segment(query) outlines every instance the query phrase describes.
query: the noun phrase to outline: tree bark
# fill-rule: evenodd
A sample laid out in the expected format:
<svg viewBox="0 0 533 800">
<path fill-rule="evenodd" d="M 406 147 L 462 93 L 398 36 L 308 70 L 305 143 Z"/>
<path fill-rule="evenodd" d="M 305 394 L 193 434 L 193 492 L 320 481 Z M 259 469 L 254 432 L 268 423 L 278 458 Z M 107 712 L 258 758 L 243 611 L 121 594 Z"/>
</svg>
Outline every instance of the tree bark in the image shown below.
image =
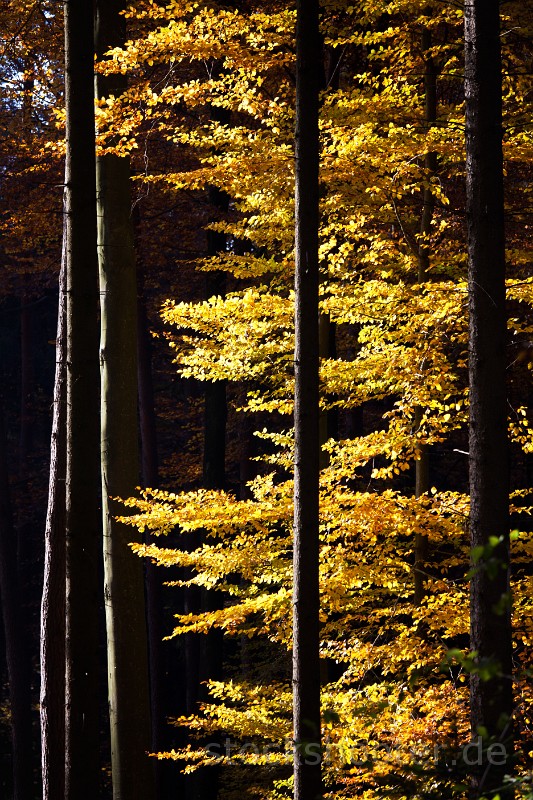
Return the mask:
<svg viewBox="0 0 533 800">
<path fill-rule="evenodd" d="M 34 388 L 33 354 L 34 350 L 33 334 L 32 313 L 30 306 L 28 293 L 23 289 L 21 294 L 20 329 L 20 341 L 21 363 L 20 377 L 21 383 L 20 406 L 19 468 L 20 474 L 24 475 L 26 461 L 33 448 L 33 437 L 34 417 L 32 405 L 32 392 Z M 22 279 L 25 288 L 28 276 L 24 275 Z"/>
<path fill-rule="evenodd" d="M 132 528 L 116 521 L 115 516 L 125 512 L 112 498 L 132 496 L 139 481 L 137 353 L 137 284 L 131 208 L 129 158 L 105 154 L 97 160 L 98 240 L 101 310 L 101 444 L 104 544 L 104 574 L 108 664 L 108 684 L 114 800 L 151 800 L 154 796 L 154 767 L 147 754 L 151 746 L 149 681 L 143 562 L 130 551 L 129 543 L 137 538 Z M 125 42 L 125 21 L 120 12 L 126 6 L 122 0 L 104 0 L 97 4 L 97 51 L 100 55 L 112 46 L 119 46 Z M 99 97 L 110 94 L 117 96 L 125 89 L 125 77 L 119 76 L 98 77 L 97 90 Z"/>
<path fill-rule="evenodd" d="M 26 639 L 26 633 L 21 611 L 21 603 L 16 548 L 16 538 L 14 529 L 10 494 L 6 450 L 6 437 L 4 428 L 3 409 L 0 408 L 0 589 L 5 642 L 11 716 L 13 779 L 13 800 L 31 800 L 33 784 L 32 729 L 31 704 L 31 664 Z"/>
<path fill-rule="evenodd" d="M 322 795 L 321 766 L 319 622 L 319 345 L 318 300 L 319 273 L 318 264 L 319 189 L 318 180 L 319 156 L 318 119 L 318 100 L 321 72 L 321 52 L 318 23 L 319 4 L 317 0 L 297 0 L 295 202 L 295 404 L 294 411 L 295 433 L 294 482 L 293 692 L 294 758 L 294 800 L 316 800 Z"/>
<path fill-rule="evenodd" d="M 470 517 L 471 546 L 483 555 L 474 568 L 471 584 L 471 646 L 479 659 L 489 659 L 498 673 L 488 681 L 472 674 L 470 688 L 472 735 L 482 734 L 485 746 L 492 739 L 503 743 L 506 755 L 493 764 L 484 748 L 482 762 L 472 777 L 475 796 L 510 795 L 510 790 L 501 791 L 504 775 L 511 771 L 513 694 L 512 689 L 512 637 L 509 589 L 509 488 L 506 377 L 505 250 L 502 139 L 502 87 L 498 0 L 471 0 L 465 7 L 465 82 L 466 104 L 467 204 L 469 270 L 469 374 L 470 396 L 469 463 L 471 508 Z"/>
<path fill-rule="evenodd" d="M 226 381 L 215 381 L 204 384 L 204 430 L 202 484 L 205 489 L 224 489 L 226 484 L 225 458 L 226 454 L 227 390 Z M 187 714 L 197 713 L 199 701 L 209 702 L 209 697 L 204 683 L 211 679 L 221 681 L 223 672 L 223 635 L 221 630 L 212 629 L 206 635 L 190 633 L 185 636 L 186 696 Z M 197 771 L 186 778 L 185 787 L 187 800 L 216 800 L 221 769 L 211 766 Z M 221 594 L 190 585 L 185 592 L 185 611 L 195 613 L 220 610 L 222 599 Z M 226 289 L 226 275 L 220 271 L 206 273 L 205 286 L 205 297 L 224 296 Z M 225 250 L 227 240 L 225 233 L 207 231 L 207 252 L 211 257 Z M 227 212 L 229 205 L 229 195 L 215 187 L 209 187 L 209 201 L 218 214 Z M 216 121 L 229 122 L 229 116 L 225 109 L 211 108 L 211 115 Z M 205 537 L 205 533 L 198 533 L 192 541 L 192 547 L 199 547 Z"/>
<path fill-rule="evenodd" d="M 67 370 L 66 558 L 66 758 L 65 795 L 68 800 L 93 800 L 98 794 L 99 781 L 98 714 L 98 574 L 99 536 L 98 509 L 99 488 L 98 413 L 99 372 L 98 365 L 98 301 L 96 231 L 94 110 L 93 78 L 94 74 L 93 0 L 65 3 L 66 176 Z"/>
<path fill-rule="evenodd" d="M 152 375 L 152 355 L 149 326 L 143 290 L 144 283 L 142 271 L 138 266 L 137 272 L 138 282 L 137 323 L 138 393 L 141 455 L 141 471 L 142 485 L 146 487 L 157 488 L 159 484 L 156 424 Z M 162 641 L 164 634 L 162 619 L 162 609 L 163 599 L 161 587 L 161 569 L 149 562 L 145 564 L 146 600 L 146 615 L 149 661 L 150 703 L 152 727 L 151 746 L 155 753 L 164 749 L 164 730 L 165 718 L 164 697 L 165 671 L 163 665 Z M 163 762 L 158 761 L 155 766 L 156 797 L 160 796 L 164 780 L 163 773 Z M 147 535 L 147 542 L 154 541 L 155 537 Z"/>
<path fill-rule="evenodd" d="M 138 292 L 137 313 L 138 388 L 141 453 L 141 473 L 143 486 L 147 487 L 156 488 L 159 482 L 157 437 L 153 382 L 152 375 L 152 351 L 148 317 L 143 293 L 142 278 L 140 276 Z"/>
<path fill-rule="evenodd" d="M 34 418 L 32 403 L 32 393 L 34 381 L 33 358 L 34 351 L 32 313 L 30 306 L 28 289 L 29 283 L 29 273 L 24 273 L 21 277 L 21 293 L 20 302 L 21 306 L 20 325 L 20 423 L 19 450 L 19 471 L 22 476 L 25 471 L 26 461 L 33 448 Z M 28 147 L 31 147 L 32 129 L 32 111 L 35 82 L 32 66 L 26 65 L 23 84 L 22 119 L 22 134 Z"/>
<path fill-rule="evenodd" d="M 66 466 L 66 386 L 65 353 L 66 302 L 65 283 L 65 235 L 59 284 L 58 315 L 56 346 L 56 370 L 55 374 L 48 502 L 45 535 L 45 551 L 43 589 L 41 609 L 40 664 L 41 669 L 40 710 L 43 800 L 53 800 L 64 797 L 65 767 L 64 761 L 65 745 L 65 577 L 65 488 Z"/>
</svg>

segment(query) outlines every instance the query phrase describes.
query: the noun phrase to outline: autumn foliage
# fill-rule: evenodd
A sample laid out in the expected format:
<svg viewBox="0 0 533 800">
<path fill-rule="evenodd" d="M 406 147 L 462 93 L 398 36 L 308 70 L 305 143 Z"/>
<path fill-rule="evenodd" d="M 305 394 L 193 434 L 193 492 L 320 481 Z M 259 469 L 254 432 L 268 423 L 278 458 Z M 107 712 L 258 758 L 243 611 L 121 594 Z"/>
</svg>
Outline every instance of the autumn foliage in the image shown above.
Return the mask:
<svg viewBox="0 0 533 800">
<path fill-rule="evenodd" d="M 468 789 L 461 749 L 468 740 L 468 675 L 479 667 L 468 650 L 468 595 L 469 563 L 465 428 L 468 413 L 466 256 L 464 232 L 464 112 L 462 82 L 462 10 L 453 4 L 399 0 L 386 5 L 327 3 L 322 12 L 324 83 L 321 106 L 321 311 L 337 342 L 325 350 L 321 365 L 322 413 L 338 420 L 338 435 L 324 437 L 321 482 L 321 564 L 323 696 L 326 786 L 334 796 L 462 796 Z M 283 654 L 291 647 L 292 362 L 294 11 L 274 4 L 239 4 L 238 8 L 176 2 L 165 8 L 150 2 L 130 14 L 140 33 L 121 51 L 112 51 L 104 68 L 131 74 L 130 90 L 102 110 L 102 144 L 119 123 L 125 152 L 143 149 L 141 118 L 189 159 L 185 168 L 138 175 L 144 186 L 157 185 L 178 198 L 187 193 L 202 197 L 214 185 L 231 196 L 229 213 L 209 226 L 226 235 L 226 251 L 198 262 L 198 269 L 227 271 L 231 288 L 227 295 L 193 303 L 170 298 L 162 309 L 179 375 L 201 381 L 228 381 L 238 386 L 238 414 L 253 416 L 261 456 L 245 497 L 222 491 L 148 491 L 126 503 L 134 513 L 127 521 L 164 539 L 134 549 L 164 567 L 179 565 L 184 577 L 174 583 L 223 593 L 218 611 L 177 615 L 174 636 L 220 627 L 229 637 L 262 639 L 273 664 L 242 680 L 209 683 L 211 701 L 179 723 L 203 735 L 224 735 L 250 748 L 218 754 L 194 745 L 167 754 L 190 770 L 211 762 L 263 766 L 251 788 L 281 796 L 288 792 L 287 758 L 281 743 L 291 739 L 290 694 Z M 532 283 L 526 237 L 531 188 L 525 177 L 533 143 L 526 127 L 531 24 L 521 3 L 507 3 L 503 11 L 505 154 L 507 198 L 509 337 L 509 432 L 513 449 L 513 595 L 519 764 L 529 750 L 532 689 L 527 666 L 531 640 L 531 548 L 527 468 L 533 448 L 529 396 Z M 428 557 L 424 567 L 425 599 L 413 603 L 413 553 L 416 534 L 428 537 Z M 413 465 L 423 446 L 430 449 L 432 491 L 413 497 Z M 424 65 L 430 57 L 437 73 L 437 120 L 425 123 Z M 420 233 L 424 189 L 435 203 L 429 232 Z M 417 282 L 417 265 L 421 247 L 430 257 L 425 281 Z M 165 547 L 164 535 L 179 532 L 181 547 Z M 428 175 L 424 155 L 435 152 L 437 169 Z M 194 531 L 205 532 L 199 546 L 188 545 Z M 431 50 L 421 48 L 422 33 L 431 32 Z M 220 122 L 211 109 L 225 108 L 228 121 Z"/>
</svg>

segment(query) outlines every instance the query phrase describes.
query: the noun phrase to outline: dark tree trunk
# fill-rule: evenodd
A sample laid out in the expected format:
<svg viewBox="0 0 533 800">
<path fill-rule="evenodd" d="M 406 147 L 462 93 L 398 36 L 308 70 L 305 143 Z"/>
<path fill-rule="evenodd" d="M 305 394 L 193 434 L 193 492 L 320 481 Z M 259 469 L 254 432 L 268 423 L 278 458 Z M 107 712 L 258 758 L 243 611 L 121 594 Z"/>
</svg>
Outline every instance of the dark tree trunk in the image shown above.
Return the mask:
<svg viewBox="0 0 533 800">
<path fill-rule="evenodd" d="M 159 481 L 156 423 L 152 371 L 152 352 L 148 319 L 143 291 L 144 287 L 143 274 L 138 264 L 137 345 L 138 371 L 138 387 L 142 485 L 146 487 L 157 488 Z M 151 746 L 154 752 L 165 750 L 165 678 L 163 646 L 162 640 L 165 633 L 163 627 L 162 612 L 163 600 L 161 582 L 161 569 L 149 562 L 145 566 L 146 596 L 146 614 L 149 660 L 150 702 L 152 726 Z M 166 772 L 163 762 L 158 760 L 155 766 L 156 796 L 162 795 Z M 147 536 L 147 542 L 153 541 L 153 537 Z"/>
<path fill-rule="evenodd" d="M 473 0 L 465 6 L 465 62 L 468 248 L 469 254 L 469 364 L 470 406 L 469 457 L 471 511 L 470 524 L 472 548 L 486 548 L 471 580 L 471 646 L 478 654 L 478 659 L 490 659 L 498 673 L 488 681 L 476 675 L 471 676 L 471 720 L 473 736 L 477 736 L 481 725 L 488 737 L 504 744 L 507 758 L 490 759 L 486 752 L 473 778 L 475 796 L 500 794 L 504 775 L 511 771 L 513 694 L 512 689 L 512 637 L 509 592 L 509 513 L 506 362 L 505 254 L 502 143 L 502 88 L 498 0 Z M 491 539 L 501 541 L 490 555 Z"/>
<path fill-rule="evenodd" d="M 66 567 L 66 797 L 70 800 L 94 800 L 98 795 L 99 780 L 98 713 L 98 585 L 99 532 L 98 509 L 99 488 L 98 415 L 99 378 L 98 355 L 98 274 L 96 239 L 96 209 L 95 186 L 93 1 L 88 0 L 65 4 L 66 179 L 67 367 Z"/>
<path fill-rule="evenodd" d="M 24 475 L 27 457 L 31 452 L 33 445 L 33 430 L 34 424 L 32 400 L 32 394 L 34 374 L 33 367 L 33 335 L 32 312 L 28 293 L 29 275 L 25 272 L 21 277 L 22 286 L 21 297 L 20 336 L 20 424 L 19 447 L 19 468 L 20 476 Z M 31 62 L 25 64 L 26 68 L 24 72 L 22 110 L 22 133 L 26 144 L 30 149 L 32 136 L 32 111 L 35 82 Z"/>
<path fill-rule="evenodd" d="M 297 11 L 295 201 L 295 398 L 294 529 L 293 654 L 294 794 L 295 800 L 316 800 L 322 794 L 321 771 L 319 615 L 319 421 L 318 240 L 319 210 L 318 171 L 319 166 L 318 99 L 321 74 L 321 50 L 319 38 L 317 0 L 298 0 Z"/>
<path fill-rule="evenodd" d="M 227 404 L 226 381 L 206 382 L 204 389 L 204 435 L 202 483 L 205 489 L 224 489 L 226 482 L 225 468 Z M 222 680 L 223 636 L 221 630 L 213 629 L 206 635 L 188 634 L 186 638 L 186 695 L 187 713 L 197 713 L 200 700 L 208 701 L 208 694 L 203 683 L 211 679 Z M 213 767 L 201 769 L 188 777 L 185 785 L 188 800 L 217 800 L 220 769 Z M 185 596 L 186 612 L 197 613 L 218 610 L 221 606 L 221 594 L 192 586 L 187 588 Z M 225 272 L 207 272 L 205 283 L 205 297 L 225 296 L 226 286 Z M 218 214 L 227 212 L 229 203 L 228 194 L 212 186 L 209 191 L 209 201 Z M 226 237 L 223 233 L 207 231 L 207 255 L 216 255 L 226 248 Z M 228 114 L 225 110 L 213 108 L 211 112 L 213 118 L 226 123 Z M 200 546 L 203 537 L 202 533 L 196 537 L 193 547 Z"/>
<path fill-rule="evenodd" d="M 0 590 L 5 642 L 11 716 L 13 775 L 13 800 L 31 800 L 33 785 L 32 729 L 31 706 L 31 669 L 30 658 L 27 646 L 24 622 L 21 611 L 21 596 L 19 586 L 16 547 L 16 538 L 14 530 L 9 485 L 3 411 L 0 407 Z"/>
<path fill-rule="evenodd" d="M 24 476 L 26 460 L 33 447 L 33 428 L 34 424 L 32 400 L 32 395 L 34 379 L 33 362 L 33 356 L 34 348 L 32 311 L 28 295 L 24 290 L 21 296 L 20 339 L 21 364 L 20 427 L 19 450 L 19 469 L 21 476 Z M 25 285 L 28 275 L 23 277 Z"/>
<path fill-rule="evenodd" d="M 66 306 L 65 279 L 65 237 L 59 283 L 59 292 L 53 415 L 51 442 L 48 505 L 46 522 L 43 590 L 41 608 L 40 664 L 41 670 L 40 705 L 42 781 L 43 787 L 43 800 L 53 800 L 64 797 L 65 765 L 64 761 L 65 745 L 65 489 L 66 463 L 66 397 L 65 348 Z"/>
<path fill-rule="evenodd" d="M 152 352 L 150 332 L 145 300 L 143 293 L 142 278 L 140 275 L 137 308 L 137 341 L 138 363 L 138 386 L 141 456 L 141 473 L 143 486 L 147 487 L 156 488 L 159 482 L 157 437 L 153 382 L 152 375 Z"/>
<path fill-rule="evenodd" d="M 427 131 L 435 124 L 437 117 L 437 73 L 435 64 L 431 54 L 432 40 L 431 32 L 426 27 L 422 33 L 422 48 L 424 64 L 425 123 Z M 426 238 L 430 235 L 434 209 L 435 199 L 430 187 L 426 186 L 423 191 L 423 207 L 420 228 L 421 240 L 418 253 L 418 282 L 422 283 L 428 279 L 428 272 L 430 265 L 430 248 Z M 428 537 L 417 532 L 415 539 L 414 590 L 414 601 L 417 606 L 421 603 L 425 590 L 425 565 L 428 555 Z M 418 499 L 430 490 L 429 454 L 427 446 L 419 443 L 415 468 L 415 494 Z M 424 162 L 426 182 L 436 173 L 437 159 L 436 152 L 426 152 Z M 419 428 L 423 414 L 423 408 L 416 408 L 415 413 L 415 429 Z"/>
<path fill-rule="evenodd" d="M 137 538 L 133 529 L 116 521 L 115 516 L 125 510 L 110 498 L 132 496 L 139 481 L 137 351 L 137 284 L 131 208 L 129 159 L 115 155 L 105 155 L 97 160 L 98 230 L 101 312 L 101 347 L 100 354 L 102 393 L 101 446 L 104 540 L 104 579 L 105 585 L 109 699 L 113 793 L 115 800 L 150 800 L 154 795 L 154 768 L 147 754 L 151 748 L 150 704 L 143 564 L 131 551 L 128 543 Z M 97 50 L 100 55 L 112 46 L 121 46 L 125 40 L 125 18 L 119 13 L 126 6 L 122 0 L 104 0 L 97 4 Z M 124 76 L 98 77 L 97 88 L 99 97 L 111 94 L 118 96 L 126 88 Z"/>
</svg>

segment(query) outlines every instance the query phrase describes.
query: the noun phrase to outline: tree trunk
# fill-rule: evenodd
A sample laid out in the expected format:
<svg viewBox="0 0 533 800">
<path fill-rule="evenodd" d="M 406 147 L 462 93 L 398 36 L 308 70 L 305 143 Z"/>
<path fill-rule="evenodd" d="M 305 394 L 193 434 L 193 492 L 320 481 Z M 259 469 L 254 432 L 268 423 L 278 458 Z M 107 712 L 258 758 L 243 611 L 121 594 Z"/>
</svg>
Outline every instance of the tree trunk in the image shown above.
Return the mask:
<svg viewBox="0 0 533 800">
<path fill-rule="evenodd" d="M 136 269 L 131 211 L 129 159 L 107 154 L 97 160 L 98 234 L 101 310 L 101 441 L 104 547 L 104 569 L 108 667 L 108 684 L 114 800 L 150 800 L 154 795 L 154 768 L 148 755 L 151 745 L 150 707 L 143 562 L 130 551 L 129 544 L 137 536 L 131 527 L 118 523 L 114 517 L 125 510 L 110 498 L 132 496 L 139 481 L 137 367 L 137 296 Z M 112 46 L 119 46 L 125 42 L 125 19 L 119 14 L 125 5 L 121 0 L 104 0 L 97 4 L 97 50 L 100 55 Z M 98 96 L 119 95 L 125 89 L 125 78 L 121 76 L 99 76 L 97 84 Z"/>
<path fill-rule="evenodd" d="M 15 536 L 11 506 L 7 463 L 6 444 L 3 416 L 3 409 L 0 409 L 0 589 L 5 641 L 11 716 L 13 779 L 13 800 L 31 800 L 33 784 L 32 730 L 31 707 L 31 664 L 26 639 L 26 633 L 21 611 L 21 596 L 19 586 Z"/>
<path fill-rule="evenodd" d="M 20 378 L 21 382 L 20 407 L 19 467 L 20 475 L 24 476 L 26 461 L 33 448 L 33 429 L 34 423 L 32 403 L 32 393 L 34 389 L 33 360 L 34 345 L 33 338 L 32 310 L 30 306 L 29 296 L 24 289 L 21 294 L 20 325 L 20 341 L 21 363 Z M 23 275 L 24 286 L 26 286 L 28 275 Z"/>
<path fill-rule="evenodd" d="M 152 351 L 149 324 L 143 292 L 142 282 L 140 277 L 137 307 L 137 341 L 138 363 L 138 386 L 141 456 L 141 473 L 143 486 L 147 487 L 156 488 L 159 482 L 156 422 L 152 373 Z"/>
<path fill-rule="evenodd" d="M 205 489 L 224 489 L 226 484 L 225 458 L 226 453 L 227 394 L 225 381 L 205 382 L 204 391 L 204 435 L 202 483 Z M 206 634 L 187 634 L 185 643 L 186 677 L 186 694 L 187 714 L 197 713 L 199 701 L 209 702 L 209 697 L 204 683 L 211 679 L 221 681 L 223 672 L 223 633 L 217 629 L 212 629 Z M 187 800 L 216 800 L 219 785 L 220 769 L 213 766 L 201 769 L 187 777 L 185 784 Z M 191 586 L 186 588 L 185 599 L 186 612 L 195 613 L 220 610 L 223 597 L 217 592 L 211 592 L 202 588 Z M 206 273 L 205 294 L 207 299 L 213 296 L 224 296 L 226 289 L 226 275 L 220 271 Z M 211 257 L 218 254 L 226 248 L 226 234 L 214 231 L 207 231 L 207 252 Z M 226 213 L 229 205 L 229 195 L 215 187 L 209 187 L 209 198 L 211 205 L 219 212 Z M 225 109 L 211 108 L 211 115 L 216 121 L 229 122 L 229 116 Z M 205 534 L 199 533 L 193 541 L 193 547 L 199 547 L 205 538 Z"/>
<path fill-rule="evenodd" d="M 465 7 L 465 62 L 468 245 L 469 259 L 469 374 L 470 396 L 469 457 L 471 511 L 470 516 L 471 546 L 483 555 L 475 566 L 471 586 L 471 648 L 477 652 L 478 661 L 489 659 L 498 673 L 488 681 L 472 674 L 470 687 L 472 735 L 477 737 L 482 732 L 485 746 L 490 738 L 504 744 L 505 758 L 491 759 L 484 747 L 483 759 L 473 777 L 475 796 L 510 795 L 510 791 L 501 791 L 503 777 L 511 770 L 513 697 L 512 690 L 512 638 L 509 591 L 509 487 L 506 380 L 505 254 L 502 140 L 502 90 L 498 0 L 472 0 Z"/>
<path fill-rule="evenodd" d="M 99 496 L 98 409 L 99 372 L 98 365 L 98 305 L 95 186 L 93 5 L 92 0 L 65 3 L 66 178 L 67 368 L 66 562 L 66 797 L 70 800 L 93 800 L 98 795 L 99 779 L 98 734 L 98 563 L 99 545 L 98 500 Z"/>
<path fill-rule="evenodd" d="M 430 129 L 435 123 L 437 118 L 437 74 L 435 64 L 431 54 L 432 40 L 431 32 L 426 27 L 422 33 L 422 47 L 424 62 L 425 116 L 426 130 Z M 430 263 L 430 250 L 426 237 L 430 235 L 434 209 L 435 199 L 430 187 L 426 186 L 423 192 L 423 205 L 420 229 L 422 239 L 419 244 L 418 259 L 418 282 L 422 283 L 427 280 Z M 414 603 L 419 606 L 425 593 L 425 579 L 424 575 L 425 565 L 428 555 L 428 537 L 418 532 L 415 537 L 414 592 Z M 425 444 L 417 444 L 417 459 L 415 463 L 415 495 L 418 499 L 430 490 L 429 451 Z M 424 162 L 426 182 L 435 174 L 437 163 L 436 152 L 426 152 Z M 415 412 L 415 427 L 418 431 L 423 415 L 423 409 L 417 408 Z"/>
<path fill-rule="evenodd" d="M 33 359 L 34 346 L 33 337 L 32 313 L 28 289 L 29 283 L 29 276 L 27 272 L 21 276 L 20 345 L 20 424 L 19 447 L 19 470 L 21 477 L 26 472 L 26 461 L 33 448 L 34 419 L 32 403 L 32 393 L 34 380 Z M 31 148 L 32 130 L 32 111 L 35 82 L 32 66 L 27 65 L 24 73 L 22 110 L 22 134 L 27 146 Z"/>
<path fill-rule="evenodd" d="M 152 355 L 149 326 L 143 290 L 144 285 L 142 270 L 138 267 L 137 271 L 138 281 L 137 328 L 138 388 L 142 485 L 146 487 L 157 488 L 159 483 L 157 442 L 152 373 Z M 162 642 L 164 634 L 162 619 L 163 599 L 161 585 L 161 569 L 148 561 L 145 566 L 146 596 L 146 615 L 149 661 L 150 703 L 152 726 L 151 748 L 156 752 L 165 750 L 165 739 L 164 735 L 165 717 L 164 697 L 165 673 L 163 662 Z M 163 762 L 158 760 L 155 767 L 156 797 L 160 796 L 163 789 L 165 773 Z M 155 541 L 155 537 L 147 535 L 147 542 Z"/>
<path fill-rule="evenodd" d="M 66 399 L 65 350 L 66 304 L 65 281 L 65 235 L 59 284 L 58 316 L 56 346 L 56 365 L 51 443 L 49 489 L 45 536 L 45 549 L 44 572 L 41 612 L 40 663 L 41 671 L 40 708 L 43 800 L 53 800 L 64 797 L 65 708 L 65 509 L 66 441 Z"/>
<path fill-rule="evenodd" d="M 294 793 L 295 800 L 317 800 L 322 794 L 321 771 L 319 616 L 319 422 L 318 237 L 319 211 L 318 173 L 319 163 L 318 106 L 321 66 L 317 0 L 298 0 L 297 9 L 295 201 L 295 400 L 294 523 L 293 655 Z"/>
</svg>

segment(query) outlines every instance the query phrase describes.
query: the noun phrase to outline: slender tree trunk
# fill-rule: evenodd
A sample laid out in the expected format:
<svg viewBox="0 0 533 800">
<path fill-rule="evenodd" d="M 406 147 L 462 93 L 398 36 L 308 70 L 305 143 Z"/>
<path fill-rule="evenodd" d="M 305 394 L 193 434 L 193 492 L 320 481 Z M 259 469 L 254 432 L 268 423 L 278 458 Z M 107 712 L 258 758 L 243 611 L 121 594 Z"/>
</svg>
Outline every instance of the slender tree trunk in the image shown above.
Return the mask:
<svg viewBox="0 0 533 800">
<path fill-rule="evenodd" d="M 498 673 L 488 681 L 472 674 L 470 688 L 472 735 L 483 734 L 484 745 L 491 738 L 504 744 L 506 758 L 491 759 L 486 751 L 473 777 L 475 796 L 510 795 L 511 791 L 501 791 L 504 775 L 511 771 L 513 694 L 512 689 L 512 637 L 509 588 L 509 490 L 506 377 L 505 251 L 502 142 L 502 88 L 498 0 L 471 0 L 465 7 L 465 63 L 468 237 L 469 265 L 469 366 L 470 404 L 469 459 L 471 509 L 470 524 L 472 548 L 485 548 L 471 582 L 471 646 L 480 659 L 490 659 Z M 501 542 L 489 553 L 495 540 Z"/>
<path fill-rule="evenodd" d="M 138 362 L 138 386 L 141 456 L 141 473 L 143 486 L 154 488 L 158 486 L 159 479 L 158 468 L 158 456 L 154 392 L 152 374 L 152 352 L 149 325 L 143 292 L 142 279 L 140 277 L 137 308 L 137 340 Z"/>
<path fill-rule="evenodd" d="M 322 794 L 321 769 L 319 620 L 319 423 L 318 237 L 319 213 L 318 171 L 319 165 L 318 106 L 321 66 L 318 20 L 319 0 L 298 0 L 297 9 L 295 201 L 295 410 L 294 518 L 293 665 L 294 783 L 294 800 L 317 800 Z"/>
<path fill-rule="evenodd" d="M 34 423 L 32 403 L 33 377 L 33 354 L 34 348 L 33 335 L 32 312 L 27 292 L 23 290 L 21 294 L 20 326 L 21 378 L 20 415 L 19 460 L 20 475 L 24 475 L 26 460 L 33 447 L 33 427 Z M 26 286 L 28 276 L 24 275 L 22 280 Z"/>
<path fill-rule="evenodd" d="M 56 365 L 51 443 L 48 506 L 46 522 L 43 590 L 41 608 L 40 664 L 41 670 L 40 705 L 42 780 L 43 786 L 43 800 L 53 800 L 64 797 L 65 766 L 64 762 L 65 744 L 65 528 L 66 426 L 66 397 L 65 348 L 66 309 L 65 276 L 65 235 L 59 284 L 58 316 L 56 346 Z"/>
<path fill-rule="evenodd" d="M 29 275 L 25 273 L 21 276 L 20 317 L 20 423 L 19 446 L 19 471 L 22 476 L 25 472 L 26 460 L 33 447 L 33 432 L 34 422 L 32 402 L 32 392 L 34 379 L 33 360 L 34 345 L 33 336 L 32 311 L 30 305 L 28 289 L 29 283 Z M 26 65 L 23 84 L 22 119 L 22 134 L 28 147 L 31 147 L 32 129 L 32 110 L 35 81 L 31 65 Z"/>
<path fill-rule="evenodd" d="M 114 800 L 151 800 L 154 796 L 154 769 L 148 754 L 151 744 L 149 682 L 143 563 L 132 553 L 128 543 L 136 538 L 132 528 L 117 522 L 114 517 L 125 510 L 110 498 L 132 496 L 139 481 L 137 354 L 137 284 L 131 208 L 129 159 L 106 154 L 97 160 L 98 234 L 101 310 L 101 448 L 104 538 L 104 569 L 108 667 L 108 684 Z M 100 55 L 110 47 L 123 45 L 125 39 L 125 19 L 119 13 L 126 6 L 122 0 L 103 0 L 97 4 L 97 50 Z M 125 89 L 125 78 L 121 76 L 98 77 L 97 90 L 100 97 L 109 94 L 118 95 Z"/>
<path fill-rule="evenodd" d="M 65 3 L 66 183 L 67 381 L 66 554 L 66 753 L 65 796 L 70 800 L 95 800 L 99 788 L 98 708 L 98 563 L 99 545 L 98 500 L 99 496 L 98 409 L 99 376 L 98 361 L 98 277 L 96 239 L 94 108 L 93 79 L 94 71 L 93 0 Z"/>
<path fill-rule="evenodd" d="M 226 381 L 206 382 L 204 389 L 204 435 L 202 483 L 205 489 L 224 489 L 226 484 L 225 458 L 226 452 L 227 392 Z M 208 701 L 208 695 L 204 683 L 210 679 L 221 680 L 223 671 L 223 632 L 214 628 L 206 634 L 188 634 L 186 638 L 186 699 L 188 713 L 197 713 L 199 701 Z M 188 777 L 185 784 L 187 796 L 190 800 L 217 800 L 220 771 L 217 767 L 202 768 Z M 187 609 L 193 613 L 213 611 L 221 608 L 221 594 L 194 587 L 187 587 L 185 601 Z M 205 283 L 205 297 L 225 296 L 226 286 L 225 272 L 207 272 Z M 207 253 L 212 256 L 221 253 L 226 247 L 226 235 L 215 231 L 207 231 Z M 209 191 L 210 204 L 219 212 L 226 213 L 229 205 L 228 194 L 212 186 Z M 223 122 L 228 122 L 228 113 L 223 109 L 211 108 L 211 114 L 213 118 Z M 205 535 L 199 534 L 193 546 L 199 547 Z"/>
<path fill-rule="evenodd" d="M 32 729 L 31 706 L 31 668 L 24 623 L 21 612 L 21 598 L 19 586 L 15 535 L 10 497 L 3 412 L 0 407 L 0 590 L 6 651 L 11 717 L 13 774 L 13 800 L 31 800 L 33 783 Z"/>
<path fill-rule="evenodd" d="M 437 117 L 437 74 L 435 64 L 431 54 L 432 40 L 431 31 L 425 28 L 422 33 L 422 47 L 424 62 L 425 116 L 426 131 L 435 124 Z M 430 187 L 426 186 L 423 192 L 423 205 L 420 229 L 422 239 L 419 245 L 418 258 L 418 283 L 427 281 L 430 264 L 430 248 L 426 238 L 430 235 L 435 203 L 434 195 Z M 414 603 L 419 606 L 423 598 L 425 582 L 424 573 L 428 552 L 428 537 L 417 532 L 415 540 L 414 589 Z M 417 460 L 415 464 L 415 495 L 418 499 L 430 490 L 429 453 L 427 446 L 423 444 L 418 444 Z M 426 152 L 424 162 L 426 182 L 436 173 L 437 157 L 435 151 Z M 420 407 L 415 410 L 415 427 L 417 431 L 420 426 L 424 410 Z"/>
<path fill-rule="evenodd" d="M 152 375 L 152 354 L 148 319 L 143 291 L 144 285 L 142 271 L 138 268 L 137 338 L 138 376 L 138 388 L 142 485 L 146 487 L 157 488 L 159 481 L 156 424 Z M 154 752 L 165 750 L 164 737 L 165 710 L 164 703 L 164 674 L 162 644 L 164 633 L 162 621 L 162 612 L 161 569 L 150 563 L 145 564 L 146 594 L 146 615 L 149 661 L 150 703 L 152 726 L 151 746 Z M 163 762 L 158 761 L 155 765 L 156 797 L 160 796 L 164 781 Z M 152 541 L 152 537 L 148 536 L 146 541 Z"/>
<path fill-rule="evenodd" d="M 166 633 L 163 613 L 165 599 L 162 584 L 163 577 L 161 568 L 148 561 L 145 565 L 146 613 L 149 660 L 150 702 L 152 728 L 151 748 L 154 753 L 169 749 L 166 719 L 168 712 L 170 674 L 175 679 L 168 660 L 172 649 L 163 640 Z M 152 373 L 152 346 L 144 290 L 144 276 L 139 257 L 139 248 L 135 239 L 137 256 L 138 310 L 137 321 L 138 385 L 142 486 L 156 488 L 159 484 L 158 457 L 156 419 Z M 155 795 L 158 799 L 170 798 L 181 791 L 177 786 L 176 766 L 170 760 L 158 760 L 154 762 L 155 780 Z M 146 542 L 155 544 L 157 537 L 147 533 Z M 136 231 L 136 214 L 134 208 L 134 231 Z"/>
</svg>

